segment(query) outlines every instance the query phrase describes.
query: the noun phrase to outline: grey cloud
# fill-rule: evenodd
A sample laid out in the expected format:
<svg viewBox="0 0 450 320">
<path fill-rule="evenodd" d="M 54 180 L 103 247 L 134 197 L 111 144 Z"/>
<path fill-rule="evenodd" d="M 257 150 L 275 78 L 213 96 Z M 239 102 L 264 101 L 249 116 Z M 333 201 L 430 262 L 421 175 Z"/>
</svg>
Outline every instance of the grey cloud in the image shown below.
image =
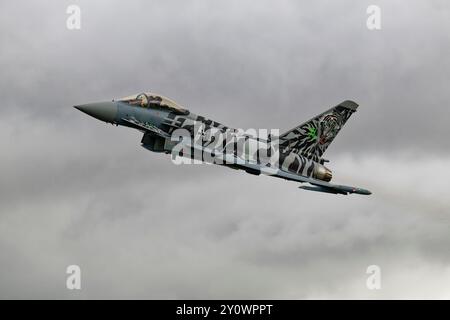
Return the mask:
<svg viewBox="0 0 450 320">
<path fill-rule="evenodd" d="M 445 133 L 446 106 L 450 100 L 446 89 L 448 65 L 449 37 L 447 32 L 448 10 L 442 10 L 442 2 L 396 4 L 386 1 L 379 4 L 383 9 L 383 31 L 370 33 L 365 27 L 365 9 L 368 3 L 343 2 L 332 6 L 324 2 L 313 5 L 284 1 L 276 6 L 272 3 L 228 2 L 212 6 L 200 1 L 189 3 L 152 3 L 133 1 L 126 6 L 116 3 L 98 1 L 94 3 L 81 1 L 83 27 L 78 33 L 65 30 L 65 4 L 48 2 L 15 6 L 4 4 L 3 37 L 9 43 L 2 57 L 2 69 L 5 75 L 2 84 L 4 99 L 10 109 L 27 107 L 34 116 L 71 116 L 65 107 L 81 102 L 119 97 L 135 91 L 152 89 L 172 96 L 193 110 L 237 127 L 276 127 L 286 129 L 330 106 L 348 98 L 357 100 L 362 106 L 357 122 L 349 124 L 345 139 L 341 139 L 342 146 L 356 150 L 409 148 L 441 153 L 448 149 Z M 372 142 L 354 149 L 356 138 L 363 129 Z M 27 18 L 23 25 L 16 23 L 14 17 L 20 14 Z"/>
</svg>

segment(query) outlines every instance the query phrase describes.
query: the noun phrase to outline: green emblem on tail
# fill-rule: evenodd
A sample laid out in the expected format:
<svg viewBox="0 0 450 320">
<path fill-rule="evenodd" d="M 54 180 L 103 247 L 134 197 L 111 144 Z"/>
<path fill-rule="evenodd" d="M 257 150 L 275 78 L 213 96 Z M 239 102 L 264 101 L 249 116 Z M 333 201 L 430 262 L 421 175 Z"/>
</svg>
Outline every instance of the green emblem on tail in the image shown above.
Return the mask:
<svg viewBox="0 0 450 320">
<path fill-rule="evenodd" d="M 309 131 L 308 130 L 308 135 L 310 139 L 315 140 L 317 137 L 317 129 L 313 127 L 312 127 L 308 129 Z"/>
</svg>

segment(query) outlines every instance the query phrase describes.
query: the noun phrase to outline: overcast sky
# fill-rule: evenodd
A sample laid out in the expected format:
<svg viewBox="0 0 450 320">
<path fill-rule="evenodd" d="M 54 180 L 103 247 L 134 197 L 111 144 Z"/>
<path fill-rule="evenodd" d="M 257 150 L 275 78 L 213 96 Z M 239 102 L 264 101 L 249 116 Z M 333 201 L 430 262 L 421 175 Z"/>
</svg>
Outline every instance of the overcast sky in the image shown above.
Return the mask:
<svg viewBox="0 0 450 320">
<path fill-rule="evenodd" d="M 449 140 L 450 8 L 447 1 L 221 1 L 5 1 L 0 1 L 0 93 L 2 114 L 0 121 L 0 298 L 375 298 L 450 298 L 450 144 Z M 298 189 L 298 184 L 209 165 L 175 166 L 166 155 L 152 153 L 140 147 L 141 132 L 106 125 L 72 108 L 73 105 L 121 97 L 143 91 L 154 91 L 172 98 L 192 111 L 235 128 L 276 128 L 283 132 L 349 98 L 361 105 L 326 152 L 336 183 L 361 186 L 374 192 L 372 196 L 343 196 L 315 193 Z M 82 290 L 66 290 L 66 266 L 78 264 L 82 271 Z M 381 291 L 366 289 L 366 267 L 378 264 L 382 273 Z M 371 3 L 381 6 L 381 31 L 368 31 L 366 9 Z M 72 3 L 81 7 L 81 30 L 66 29 L 66 9 Z"/>
</svg>

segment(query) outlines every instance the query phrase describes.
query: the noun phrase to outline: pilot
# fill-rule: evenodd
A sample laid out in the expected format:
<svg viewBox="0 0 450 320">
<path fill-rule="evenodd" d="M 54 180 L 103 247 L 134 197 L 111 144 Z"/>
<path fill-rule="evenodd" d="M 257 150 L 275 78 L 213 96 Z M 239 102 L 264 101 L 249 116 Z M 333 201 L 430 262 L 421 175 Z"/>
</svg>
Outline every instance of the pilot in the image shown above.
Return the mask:
<svg viewBox="0 0 450 320">
<path fill-rule="evenodd" d="M 137 96 L 137 100 L 140 100 L 140 103 L 141 107 L 147 107 L 148 103 L 148 99 L 146 95 L 145 94 L 141 94 Z"/>
</svg>

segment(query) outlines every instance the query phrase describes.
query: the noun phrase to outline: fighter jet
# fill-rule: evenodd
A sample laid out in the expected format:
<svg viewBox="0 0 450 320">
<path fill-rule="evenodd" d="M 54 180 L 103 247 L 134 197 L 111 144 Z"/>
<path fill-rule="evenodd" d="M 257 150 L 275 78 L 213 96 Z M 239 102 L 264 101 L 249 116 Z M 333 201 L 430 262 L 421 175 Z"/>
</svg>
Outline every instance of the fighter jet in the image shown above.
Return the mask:
<svg viewBox="0 0 450 320">
<path fill-rule="evenodd" d="M 141 144 L 144 148 L 154 152 L 172 153 L 173 157 L 193 158 L 200 153 L 200 160 L 225 166 L 257 175 L 264 174 L 304 184 L 298 187 L 305 190 L 344 195 L 352 194 L 371 195 L 370 191 L 361 188 L 330 183 L 333 173 L 323 164 L 329 161 L 323 158 L 324 153 L 349 118 L 359 108 L 357 103 L 347 100 L 288 131 L 274 137 L 270 135 L 264 138 L 256 137 L 195 114 L 168 98 L 154 93 L 142 93 L 115 100 L 78 105 L 75 108 L 99 120 L 109 123 L 137 129 L 143 133 Z M 217 143 L 217 133 L 243 139 L 246 145 L 244 152 L 240 154 L 226 142 Z M 256 152 L 249 152 L 249 143 L 257 144 Z M 181 129 L 186 131 L 188 138 L 179 134 Z M 277 161 L 267 161 L 267 154 L 271 160 L 274 153 Z M 260 156 L 266 151 L 265 159 Z M 274 152 L 273 144 L 277 147 Z M 231 145 L 236 146 L 236 141 Z"/>
</svg>

